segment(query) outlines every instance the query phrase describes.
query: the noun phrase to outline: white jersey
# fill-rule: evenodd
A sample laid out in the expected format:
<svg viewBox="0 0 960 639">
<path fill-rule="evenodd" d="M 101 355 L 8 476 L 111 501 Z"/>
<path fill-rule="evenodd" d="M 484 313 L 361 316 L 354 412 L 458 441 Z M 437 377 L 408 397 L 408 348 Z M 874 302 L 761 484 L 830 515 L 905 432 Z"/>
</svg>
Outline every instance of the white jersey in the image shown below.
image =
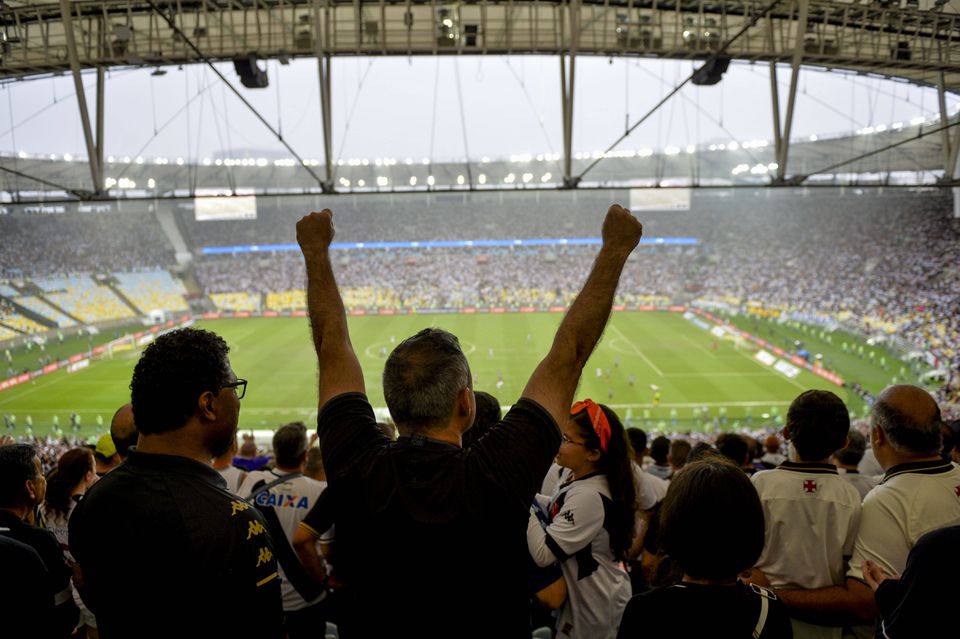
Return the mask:
<svg viewBox="0 0 960 639">
<path fill-rule="evenodd" d="M 863 501 L 863 515 L 848 574 L 852 578 L 863 580 L 862 569 L 863 561 L 869 559 L 876 563 L 888 574 L 901 574 L 905 568 L 907 556 L 919 538 L 927 532 L 944 527 L 960 524 L 960 466 L 945 460 L 901 464 L 889 469 L 878 486 L 873 489 Z"/>
<path fill-rule="evenodd" d="M 537 494 L 537 503 L 552 519 L 545 529 L 535 514 L 531 514 L 527 533 L 528 547 L 535 562 L 543 567 L 559 561 L 567 586 L 568 595 L 557 625 L 557 637 L 563 638 L 615 639 L 624 608 L 632 593 L 629 577 L 611 551 L 604 504 L 612 500 L 605 475 L 589 475 L 583 478 L 563 484 L 552 498 Z"/>
<path fill-rule="evenodd" d="M 861 501 L 879 482 L 879 478 L 873 476 L 863 475 L 856 471 L 847 471 L 840 469 L 840 477 L 855 487 L 861 495 Z"/>
<path fill-rule="evenodd" d="M 655 475 L 645 471 L 638 465 L 634 462 L 631 462 L 633 472 L 638 514 L 642 511 L 647 511 L 653 508 L 656 504 L 662 500 L 666 493 L 669 485 L 669 482 Z"/>
<path fill-rule="evenodd" d="M 798 463 L 785 461 L 778 468 L 757 473 L 751 478 L 762 502 L 766 524 L 764 550 L 756 565 L 775 587 L 810 589 L 843 584 L 847 558 L 851 555 L 859 524 L 861 498 L 859 492 L 839 476 L 835 465 L 819 463 Z M 840 639 L 842 630 L 793 621 L 795 639 L 831 638 Z"/>
<path fill-rule="evenodd" d="M 241 481 L 244 476 L 245 471 L 242 470 L 234 466 L 230 466 L 225 469 L 217 469 L 217 470 L 227 483 L 227 490 L 237 495 L 241 485 Z"/>
<path fill-rule="evenodd" d="M 872 477 L 882 478 L 884 472 L 878 461 L 872 448 L 867 448 L 858 466 L 859 473 L 866 476 L 874 476 Z"/>
<path fill-rule="evenodd" d="M 288 541 L 292 541 L 299 524 L 311 509 L 319 496 L 326 489 L 326 482 L 321 482 L 304 476 L 300 476 L 275 486 L 257 496 L 256 503 L 260 506 L 273 506 Z M 284 610 L 289 611 L 299 610 L 320 601 L 323 596 L 312 602 L 305 601 L 296 591 L 288 580 L 284 578 L 282 567 L 278 569 L 282 580 L 281 587 Z M 254 491 L 254 486 L 261 482 L 270 483 L 287 474 L 276 470 L 268 471 L 253 471 L 246 476 L 237 494 L 247 499 Z"/>
</svg>

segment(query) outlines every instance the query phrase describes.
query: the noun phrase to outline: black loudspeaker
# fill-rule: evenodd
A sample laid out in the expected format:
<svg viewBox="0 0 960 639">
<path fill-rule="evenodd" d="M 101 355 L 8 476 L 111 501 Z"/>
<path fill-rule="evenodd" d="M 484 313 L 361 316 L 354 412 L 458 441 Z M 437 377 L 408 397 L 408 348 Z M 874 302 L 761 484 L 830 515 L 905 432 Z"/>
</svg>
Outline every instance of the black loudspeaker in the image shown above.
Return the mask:
<svg viewBox="0 0 960 639">
<path fill-rule="evenodd" d="M 705 64 L 694 73 L 692 80 L 692 84 L 703 86 L 714 85 L 720 82 L 724 73 L 727 69 L 731 60 L 730 56 L 716 56 L 707 60 Z"/>
<path fill-rule="evenodd" d="M 244 87 L 251 88 L 266 88 L 268 85 L 268 78 L 266 70 L 260 68 L 257 63 L 257 56 L 251 53 L 245 56 L 234 58 L 234 66 Z"/>
</svg>

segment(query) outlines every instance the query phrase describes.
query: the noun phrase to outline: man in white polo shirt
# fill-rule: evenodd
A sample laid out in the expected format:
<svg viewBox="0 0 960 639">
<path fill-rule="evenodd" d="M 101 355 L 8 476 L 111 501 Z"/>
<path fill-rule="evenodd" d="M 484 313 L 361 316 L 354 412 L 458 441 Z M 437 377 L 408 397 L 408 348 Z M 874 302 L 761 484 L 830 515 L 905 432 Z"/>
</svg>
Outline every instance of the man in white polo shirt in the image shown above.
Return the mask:
<svg viewBox="0 0 960 639">
<path fill-rule="evenodd" d="M 282 426 L 274 435 L 273 444 L 276 466 L 273 470 L 252 471 L 247 475 L 236 494 L 245 498 L 257 492 L 254 502 L 260 507 L 273 507 L 287 540 L 276 540 L 275 544 L 291 542 L 300 522 L 306 516 L 326 487 L 326 483 L 309 478 L 302 475 L 307 456 L 308 443 L 306 427 L 303 423 L 296 422 Z M 307 602 L 296 589 L 288 576 L 284 574 L 281 565 L 281 589 L 286 630 L 290 639 L 315 636 L 319 627 L 321 631 L 325 626 L 324 594 Z M 257 494 L 258 489 L 268 488 Z"/>
<path fill-rule="evenodd" d="M 845 579 L 846 562 L 851 556 L 860 516 L 860 495 L 855 488 L 838 475 L 837 468 L 829 462 L 832 453 L 846 444 L 850 423 L 847 407 L 837 395 L 825 390 L 810 390 L 799 395 L 789 406 L 783 434 L 792 444 L 791 458 L 774 469 L 759 472 L 751 478 L 760 496 L 766 522 L 764 551 L 756 565 L 775 588 L 806 589 L 843 584 Z M 842 628 L 816 625 L 792 618 L 794 639 L 840 639 Z"/>
<path fill-rule="evenodd" d="M 909 551 L 925 532 L 960 523 L 960 467 L 939 457 L 941 412 L 933 399 L 924 389 L 907 385 L 890 386 L 878 396 L 871 413 L 871 441 L 877 459 L 885 471 L 884 477 L 863 501 L 860 527 L 845 584 L 812 590 L 778 590 L 777 594 L 795 614 L 810 620 L 837 625 L 856 622 L 874 624 L 877 613 L 873 593 L 863 580 L 863 564 L 868 558 L 889 574 L 900 574 L 904 569 Z"/>
</svg>

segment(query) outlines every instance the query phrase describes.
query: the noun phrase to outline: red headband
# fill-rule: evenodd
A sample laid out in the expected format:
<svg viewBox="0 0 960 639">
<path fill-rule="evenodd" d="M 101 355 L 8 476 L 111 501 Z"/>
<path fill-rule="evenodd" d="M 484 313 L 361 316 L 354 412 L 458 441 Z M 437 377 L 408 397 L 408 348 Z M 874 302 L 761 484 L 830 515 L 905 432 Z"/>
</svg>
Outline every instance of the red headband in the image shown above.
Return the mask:
<svg viewBox="0 0 960 639">
<path fill-rule="evenodd" d="M 600 447 L 603 453 L 607 453 L 609 441 L 611 437 L 611 428 L 608 420 L 604 412 L 600 406 L 589 398 L 582 401 L 578 401 L 572 406 L 570 414 L 574 416 L 586 410 L 590 419 L 592 426 L 600 441 Z"/>
</svg>

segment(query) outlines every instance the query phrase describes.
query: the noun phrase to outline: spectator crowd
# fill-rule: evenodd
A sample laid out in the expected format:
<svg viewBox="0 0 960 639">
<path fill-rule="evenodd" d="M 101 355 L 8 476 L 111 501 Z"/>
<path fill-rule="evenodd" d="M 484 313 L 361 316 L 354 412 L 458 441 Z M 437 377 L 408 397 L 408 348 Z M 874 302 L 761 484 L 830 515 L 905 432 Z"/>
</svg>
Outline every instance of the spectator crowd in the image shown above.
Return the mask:
<svg viewBox="0 0 960 639">
<path fill-rule="evenodd" d="M 575 395 L 584 365 L 604 330 L 621 278 L 643 229 L 627 211 L 613 205 L 603 222 L 603 242 L 548 351 L 509 413 L 501 415 L 498 399 L 472 390 L 471 372 L 456 335 L 428 327 L 398 344 L 385 363 L 382 382 L 393 424 L 378 424 L 365 395 L 365 379 L 352 347 L 329 245 L 335 236 L 328 211 L 305 216 L 296 228 L 306 267 L 307 307 L 318 362 L 316 435 L 300 422 L 279 427 L 267 456 L 250 439 L 237 442 L 237 424 L 248 382 L 233 371 L 226 342 L 211 332 L 191 328 L 166 331 L 145 349 L 132 373 L 131 402 L 115 413 L 108 433 L 89 445 L 70 440 L 0 441 L 0 559 L 6 584 L 17 584 L 1 600 L 0 633 L 13 637 L 304 637 L 345 636 L 491 637 L 632 638 L 662 635 L 774 638 L 954 636 L 959 628 L 949 608 L 957 593 L 949 578 L 960 568 L 960 423 L 947 420 L 932 395 L 915 386 L 892 385 L 879 394 L 865 423 L 852 425 L 845 403 L 829 391 L 803 391 L 789 406 L 781 432 L 668 437 L 625 426 L 612 408 Z"/>
</svg>

